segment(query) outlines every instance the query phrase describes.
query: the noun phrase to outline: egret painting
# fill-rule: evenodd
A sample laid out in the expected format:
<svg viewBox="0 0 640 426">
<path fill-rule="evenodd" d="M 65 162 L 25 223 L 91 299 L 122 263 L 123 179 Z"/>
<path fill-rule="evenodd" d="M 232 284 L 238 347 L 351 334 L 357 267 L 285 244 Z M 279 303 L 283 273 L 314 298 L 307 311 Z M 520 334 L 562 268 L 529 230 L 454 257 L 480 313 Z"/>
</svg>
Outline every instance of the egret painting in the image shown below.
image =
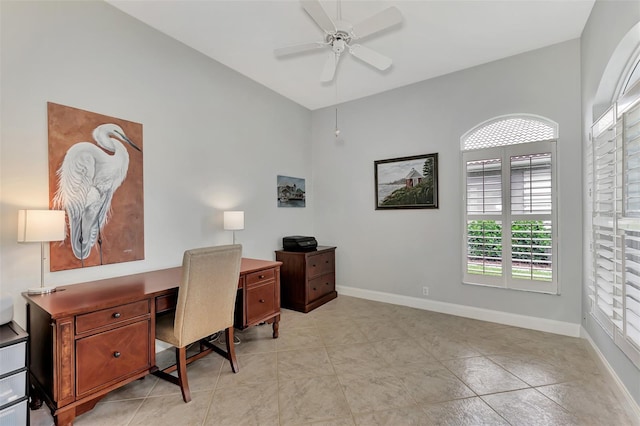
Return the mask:
<svg viewBox="0 0 640 426">
<path fill-rule="evenodd" d="M 53 103 L 48 103 L 49 127 L 49 171 L 51 204 L 53 208 L 65 210 L 67 219 L 67 235 L 63 244 L 51 244 L 51 271 L 62 270 L 144 259 L 144 239 L 142 170 L 142 125 L 127 121 Z"/>
</svg>

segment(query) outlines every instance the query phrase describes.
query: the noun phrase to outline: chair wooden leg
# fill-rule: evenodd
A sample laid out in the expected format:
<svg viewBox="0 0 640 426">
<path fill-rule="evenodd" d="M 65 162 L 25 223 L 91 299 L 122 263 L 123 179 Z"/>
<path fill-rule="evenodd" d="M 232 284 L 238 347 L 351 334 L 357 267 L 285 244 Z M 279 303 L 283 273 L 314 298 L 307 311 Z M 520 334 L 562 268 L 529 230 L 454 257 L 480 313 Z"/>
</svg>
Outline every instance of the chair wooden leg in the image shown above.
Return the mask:
<svg viewBox="0 0 640 426">
<path fill-rule="evenodd" d="M 236 373 L 240 370 L 237 363 L 235 352 L 234 337 L 234 330 L 233 326 L 232 326 L 225 329 L 225 333 L 226 347 L 228 356 L 233 372 Z"/>
<path fill-rule="evenodd" d="M 181 348 L 176 348 L 176 356 L 178 379 L 178 383 L 181 389 L 183 399 L 185 403 L 191 401 L 191 397 L 188 382 L 186 368 L 186 346 Z"/>
</svg>

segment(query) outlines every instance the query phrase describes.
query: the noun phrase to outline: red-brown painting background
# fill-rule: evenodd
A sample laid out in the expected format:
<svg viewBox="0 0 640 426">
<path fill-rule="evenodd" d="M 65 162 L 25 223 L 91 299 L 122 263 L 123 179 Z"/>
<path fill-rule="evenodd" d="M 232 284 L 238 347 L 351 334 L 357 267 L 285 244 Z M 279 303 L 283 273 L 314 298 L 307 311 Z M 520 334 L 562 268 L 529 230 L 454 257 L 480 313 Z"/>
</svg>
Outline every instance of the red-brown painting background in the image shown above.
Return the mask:
<svg viewBox="0 0 640 426">
<path fill-rule="evenodd" d="M 144 259 L 143 153 L 143 141 L 142 124 L 132 122 L 70 107 L 48 102 L 49 176 L 49 189 L 50 207 L 53 208 L 53 201 L 58 185 L 57 173 L 69 148 L 79 142 L 88 142 L 97 145 L 92 136 L 93 129 L 102 124 L 112 123 L 121 127 L 128 138 L 142 150 L 141 153 L 124 142 L 129 154 L 129 165 L 126 177 L 120 187 L 114 193 L 107 222 L 102 232 L 102 264 L 110 264 Z M 69 240 L 68 217 L 65 242 L 50 242 L 50 270 L 55 271 L 101 265 L 97 242 L 91 250 L 90 256 L 82 262 L 74 256 Z"/>
</svg>

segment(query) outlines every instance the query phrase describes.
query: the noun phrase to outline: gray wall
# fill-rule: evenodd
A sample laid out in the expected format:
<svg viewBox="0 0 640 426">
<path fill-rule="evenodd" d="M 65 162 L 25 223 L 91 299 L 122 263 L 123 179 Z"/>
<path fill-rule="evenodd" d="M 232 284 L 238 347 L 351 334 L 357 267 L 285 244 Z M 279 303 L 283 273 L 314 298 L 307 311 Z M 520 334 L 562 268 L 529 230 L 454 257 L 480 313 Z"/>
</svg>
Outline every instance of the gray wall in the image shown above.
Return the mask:
<svg viewBox="0 0 640 426">
<path fill-rule="evenodd" d="M 422 297 L 422 285 L 429 286 L 431 300 L 579 324 L 581 312 L 581 166 L 579 158 L 581 148 L 580 105 L 580 40 L 574 40 L 415 84 L 361 100 L 343 104 L 338 107 L 341 138 L 334 138 L 335 108 L 329 108 L 312 112 L 313 163 L 315 202 L 314 212 L 316 233 L 322 243 L 337 245 L 337 283 L 341 285 L 414 297 Z M 461 283 L 463 181 L 461 168 L 460 137 L 468 130 L 487 119 L 508 113 L 529 113 L 544 116 L 560 124 L 557 152 L 559 203 L 559 280 L 561 291 L 559 296 L 467 285 Z M 374 161 L 426 153 L 439 153 L 440 208 L 436 210 L 375 210 Z"/>
<path fill-rule="evenodd" d="M 582 111 L 583 119 L 583 145 L 586 151 L 588 146 L 590 126 L 603 110 L 603 105 L 607 105 L 615 95 L 614 91 L 626 63 L 640 44 L 640 2 L 636 1 L 596 1 L 581 38 Z M 625 385 L 636 402 L 640 403 L 640 372 L 619 349 L 589 314 L 588 302 L 585 293 L 583 299 L 583 325 L 599 349 Z M 590 215 L 585 215 L 584 220 L 585 245 L 583 249 L 584 257 L 584 278 L 587 282 L 592 267 L 591 254 L 588 239 L 591 223 Z M 589 212 L 591 199 L 584 175 L 584 212 Z M 583 156 L 583 163 L 586 171 L 586 156 Z"/>
<path fill-rule="evenodd" d="M 311 119 L 309 111 L 174 40 L 167 37 L 103 2 L 88 1 L 24 2 L 1 1 L 1 61 L 0 230 L 0 292 L 14 297 L 15 319 L 24 326 L 24 301 L 19 293 L 40 283 L 40 248 L 37 243 L 21 244 L 16 243 L 17 210 L 23 208 L 48 208 L 48 159 L 46 102 L 53 102 L 142 123 L 144 138 L 145 261 L 45 274 L 47 284 L 67 284 L 178 265 L 186 248 L 231 243 L 231 232 L 222 230 L 222 210 L 245 209 L 245 230 L 236 232 L 236 240 L 244 245 L 244 256 L 272 259 L 283 235 L 313 233 L 311 209 L 278 209 L 276 205 L 276 175 L 281 174 L 306 178 L 311 188 Z M 313 206 L 313 197 L 310 191 L 308 205 Z"/>
</svg>

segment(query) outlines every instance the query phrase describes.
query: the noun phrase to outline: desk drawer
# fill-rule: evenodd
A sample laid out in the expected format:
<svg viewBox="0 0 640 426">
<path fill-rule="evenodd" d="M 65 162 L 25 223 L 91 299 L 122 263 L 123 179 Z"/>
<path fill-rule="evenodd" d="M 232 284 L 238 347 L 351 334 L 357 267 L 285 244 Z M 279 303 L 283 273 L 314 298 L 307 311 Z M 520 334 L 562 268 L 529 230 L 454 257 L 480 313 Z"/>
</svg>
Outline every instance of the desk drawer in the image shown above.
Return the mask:
<svg viewBox="0 0 640 426">
<path fill-rule="evenodd" d="M 150 320 L 141 321 L 108 331 L 80 339 L 76 343 L 77 393 L 78 397 L 90 392 L 101 386 L 106 385 L 130 375 L 150 368 L 150 349 L 149 344 Z"/>
<path fill-rule="evenodd" d="M 319 277 L 313 279 L 308 282 L 307 295 L 307 304 L 335 290 L 335 274 L 326 274 Z"/>
<path fill-rule="evenodd" d="M 250 324 L 255 321 L 260 320 L 269 315 L 276 312 L 275 280 L 262 285 L 246 289 L 247 323 Z"/>
<path fill-rule="evenodd" d="M 320 275 L 328 273 L 334 272 L 334 266 L 335 260 L 334 251 L 323 253 L 315 255 L 308 256 L 306 264 L 307 269 L 308 278 L 313 278 Z"/>
<path fill-rule="evenodd" d="M 170 294 L 160 296 L 155 299 L 156 315 L 167 311 L 170 311 L 176 308 L 177 300 L 177 291 Z"/>
<path fill-rule="evenodd" d="M 251 286 L 258 285 L 264 282 L 275 279 L 275 271 L 272 267 L 272 269 L 268 269 L 252 273 L 246 275 L 246 284 L 249 288 Z"/>
<path fill-rule="evenodd" d="M 76 334 L 81 334 L 89 331 L 137 317 L 149 314 L 149 300 L 143 300 L 141 301 L 106 309 L 82 315 L 76 316 Z"/>
</svg>

